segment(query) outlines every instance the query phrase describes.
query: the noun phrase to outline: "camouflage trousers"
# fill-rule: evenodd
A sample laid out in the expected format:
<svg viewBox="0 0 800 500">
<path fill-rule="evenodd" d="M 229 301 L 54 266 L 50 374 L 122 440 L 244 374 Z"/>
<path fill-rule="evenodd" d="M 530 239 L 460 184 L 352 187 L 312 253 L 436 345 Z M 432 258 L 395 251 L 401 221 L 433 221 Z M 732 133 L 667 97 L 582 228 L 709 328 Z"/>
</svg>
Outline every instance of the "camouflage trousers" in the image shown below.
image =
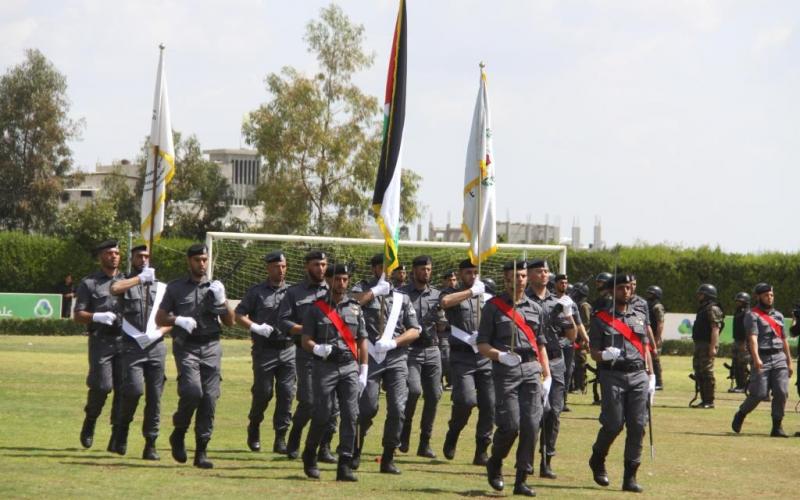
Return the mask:
<svg viewBox="0 0 800 500">
<path fill-rule="evenodd" d="M 747 386 L 749 379 L 749 366 L 751 362 L 751 358 L 747 344 L 745 341 L 736 341 L 733 347 L 732 358 L 734 378 L 736 388 L 743 389 Z"/>
<path fill-rule="evenodd" d="M 695 348 L 693 358 L 693 367 L 700 394 L 703 403 L 714 403 L 715 384 L 714 369 L 714 357 L 709 355 L 710 342 L 695 342 Z"/>
</svg>

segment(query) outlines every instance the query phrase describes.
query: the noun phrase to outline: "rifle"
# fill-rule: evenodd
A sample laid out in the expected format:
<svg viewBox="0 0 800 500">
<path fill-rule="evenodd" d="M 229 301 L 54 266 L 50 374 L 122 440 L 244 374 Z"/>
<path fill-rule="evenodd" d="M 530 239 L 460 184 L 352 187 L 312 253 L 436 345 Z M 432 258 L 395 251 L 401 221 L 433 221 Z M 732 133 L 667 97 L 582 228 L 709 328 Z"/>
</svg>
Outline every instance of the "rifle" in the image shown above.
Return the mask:
<svg viewBox="0 0 800 500">
<path fill-rule="evenodd" d="M 738 364 L 734 358 L 730 364 L 724 362 L 723 365 L 729 372 L 727 379 L 731 380 L 730 381 L 730 386 L 728 392 L 733 392 L 733 390 L 736 385 L 736 372 Z"/>
<path fill-rule="evenodd" d="M 700 393 L 700 384 L 695 374 L 690 372 L 689 377 L 689 378 L 693 380 L 695 383 L 695 391 L 694 396 L 689 403 L 689 407 L 691 407 L 698 398 Z"/>
<path fill-rule="evenodd" d="M 194 318 L 197 323 L 198 328 L 205 328 L 205 324 L 200 316 L 203 311 L 209 309 L 215 309 L 211 307 L 214 304 L 209 304 L 209 299 L 214 295 L 208 290 L 206 294 L 200 302 L 195 307 L 191 312 L 190 317 Z M 222 282 L 226 281 L 233 277 L 239 270 L 247 257 L 242 256 L 217 280 Z M 216 312 L 216 310 L 212 310 L 211 312 Z"/>
<path fill-rule="evenodd" d="M 586 381 L 586 385 L 592 384 L 593 400 L 593 405 L 599 405 L 601 401 L 599 390 L 599 381 L 597 375 L 597 369 L 589 364 L 586 364 L 586 369 L 593 374 L 594 374 L 594 378 Z"/>
</svg>

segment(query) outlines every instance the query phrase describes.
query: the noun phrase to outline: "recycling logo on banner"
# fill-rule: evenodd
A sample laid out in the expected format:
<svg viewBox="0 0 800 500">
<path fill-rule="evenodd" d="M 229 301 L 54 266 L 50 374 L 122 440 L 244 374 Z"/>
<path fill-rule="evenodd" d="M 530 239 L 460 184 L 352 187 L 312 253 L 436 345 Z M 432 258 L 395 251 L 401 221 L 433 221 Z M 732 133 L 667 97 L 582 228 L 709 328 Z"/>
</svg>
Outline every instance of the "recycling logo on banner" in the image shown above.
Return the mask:
<svg viewBox="0 0 800 500">
<path fill-rule="evenodd" d="M 34 315 L 38 318 L 44 318 L 51 317 L 54 311 L 52 306 L 49 300 L 43 298 L 39 300 L 34 308 Z"/>
</svg>

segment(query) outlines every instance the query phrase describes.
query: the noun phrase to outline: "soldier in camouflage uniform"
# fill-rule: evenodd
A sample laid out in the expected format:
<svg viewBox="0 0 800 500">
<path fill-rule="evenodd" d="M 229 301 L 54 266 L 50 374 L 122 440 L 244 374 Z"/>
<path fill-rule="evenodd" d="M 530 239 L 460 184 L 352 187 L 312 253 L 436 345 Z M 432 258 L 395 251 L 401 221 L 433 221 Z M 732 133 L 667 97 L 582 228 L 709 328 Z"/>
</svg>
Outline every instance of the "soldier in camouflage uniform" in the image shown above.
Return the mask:
<svg viewBox="0 0 800 500">
<path fill-rule="evenodd" d="M 751 358 L 747 343 L 747 334 L 745 330 L 744 323 L 745 316 L 750 313 L 750 303 L 751 299 L 750 295 L 745 292 L 739 292 L 735 297 L 736 309 L 734 313 L 733 326 L 733 333 L 734 343 L 732 357 L 732 364 L 734 375 L 734 386 L 728 391 L 734 393 L 744 393 L 749 379 L 749 372 L 748 367 L 751 362 Z"/>
<path fill-rule="evenodd" d="M 660 362 L 661 348 L 663 341 L 663 333 L 665 317 L 665 309 L 661 301 L 663 294 L 662 289 L 656 285 L 652 285 L 646 291 L 646 295 L 653 336 L 655 355 L 652 356 L 653 368 L 656 378 L 656 390 L 663 390 L 663 382 L 661 366 Z"/>
<path fill-rule="evenodd" d="M 693 364 L 695 379 L 700 391 L 701 401 L 692 407 L 712 410 L 714 406 L 715 379 L 714 374 L 714 362 L 718 346 L 719 336 L 724 324 L 724 314 L 717 301 L 717 288 L 710 284 L 703 284 L 698 288 L 696 295 L 700 305 L 693 327 L 692 338 L 695 344 Z"/>
</svg>

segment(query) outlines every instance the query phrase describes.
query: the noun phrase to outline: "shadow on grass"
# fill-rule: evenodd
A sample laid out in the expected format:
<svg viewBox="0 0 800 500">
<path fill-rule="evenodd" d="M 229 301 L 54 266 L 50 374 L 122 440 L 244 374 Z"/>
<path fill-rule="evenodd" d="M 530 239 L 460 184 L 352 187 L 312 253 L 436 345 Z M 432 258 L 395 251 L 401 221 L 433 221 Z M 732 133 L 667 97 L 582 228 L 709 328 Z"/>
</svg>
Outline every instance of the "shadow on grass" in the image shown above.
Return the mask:
<svg viewBox="0 0 800 500">
<path fill-rule="evenodd" d="M 154 469 L 175 468 L 187 467 L 187 465 L 175 464 L 165 464 L 133 463 L 122 463 L 118 462 L 108 463 L 100 463 L 85 461 L 61 461 L 60 464 L 69 465 L 78 465 L 98 467 L 130 468 L 150 468 Z"/>
</svg>

